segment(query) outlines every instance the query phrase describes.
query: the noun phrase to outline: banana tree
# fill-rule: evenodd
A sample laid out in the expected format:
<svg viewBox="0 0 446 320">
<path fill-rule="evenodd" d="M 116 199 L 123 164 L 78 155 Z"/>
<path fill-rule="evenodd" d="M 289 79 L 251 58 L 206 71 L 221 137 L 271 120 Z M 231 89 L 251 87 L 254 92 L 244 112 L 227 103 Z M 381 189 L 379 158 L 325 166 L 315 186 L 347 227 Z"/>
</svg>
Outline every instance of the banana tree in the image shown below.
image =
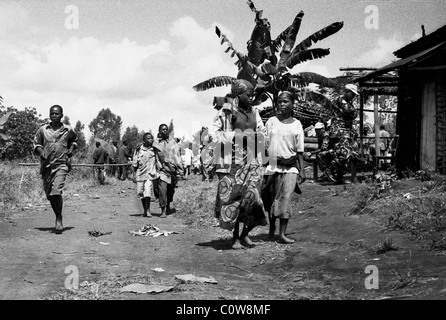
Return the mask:
<svg viewBox="0 0 446 320">
<path fill-rule="evenodd" d="M 5 129 L 5 125 L 13 112 L 11 111 L 0 117 L 0 153 L 2 153 L 5 149 L 13 144 L 10 140 L 10 136 L 6 134 Z"/>
<path fill-rule="evenodd" d="M 318 99 L 327 100 L 324 105 L 315 102 L 313 108 L 319 107 L 319 113 L 331 111 L 324 110 L 330 105 L 329 99 L 325 92 L 338 92 L 341 87 L 337 82 L 313 72 L 299 72 L 291 75 L 290 70 L 299 64 L 309 60 L 320 59 L 330 54 L 330 49 L 310 48 L 313 44 L 326 38 L 338 32 L 343 26 L 343 22 L 335 22 L 309 36 L 295 46 L 296 38 L 299 31 L 304 12 L 300 11 L 296 16 L 293 22 L 272 41 L 271 34 L 271 26 L 268 19 L 262 17 L 263 11 L 257 10 L 252 1 L 248 0 L 249 7 L 255 14 L 255 26 L 247 45 L 248 54 L 245 54 L 235 48 L 226 35 L 217 26 L 215 32 L 221 41 L 221 45 L 227 45 L 225 53 L 230 53 L 231 57 L 237 57 L 235 64 L 238 68 L 237 77 L 227 76 L 217 76 L 200 83 L 192 87 L 197 91 L 203 91 L 212 88 L 230 85 L 235 79 L 243 79 L 248 81 L 256 88 L 254 104 L 258 105 L 270 99 L 274 110 L 278 92 L 285 90 L 290 90 L 299 94 L 302 98 L 321 95 Z M 227 98 L 223 97 L 215 97 L 214 102 L 215 109 L 219 109 Z M 308 84 L 316 84 L 318 88 L 313 90 Z"/>
</svg>

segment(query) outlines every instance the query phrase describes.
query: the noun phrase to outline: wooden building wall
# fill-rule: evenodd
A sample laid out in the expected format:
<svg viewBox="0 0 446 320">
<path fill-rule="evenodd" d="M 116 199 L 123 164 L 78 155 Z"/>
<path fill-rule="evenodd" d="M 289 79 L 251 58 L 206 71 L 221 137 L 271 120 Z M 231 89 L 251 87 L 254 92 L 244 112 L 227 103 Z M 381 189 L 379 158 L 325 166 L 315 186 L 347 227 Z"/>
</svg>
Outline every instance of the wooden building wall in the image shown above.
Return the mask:
<svg viewBox="0 0 446 320">
<path fill-rule="evenodd" d="M 404 69 L 399 72 L 398 107 L 398 111 L 396 119 L 396 132 L 399 136 L 399 142 L 395 162 L 396 167 L 399 172 L 403 172 L 407 170 L 415 171 L 419 169 L 420 155 L 421 118 L 422 84 L 413 74 Z"/>
<path fill-rule="evenodd" d="M 425 72 L 401 70 L 398 95 L 399 106 L 399 110 L 396 121 L 396 133 L 400 136 L 397 156 L 395 162 L 397 168 L 400 172 L 408 170 L 415 171 L 421 169 L 425 169 L 428 165 L 441 174 L 446 174 L 446 71 L 439 71 Z"/>
<path fill-rule="evenodd" d="M 436 147 L 437 167 L 437 171 L 441 174 L 446 174 L 446 71 L 442 70 L 444 71 L 437 72 L 436 81 L 436 100 L 437 112 L 436 116 L 437 122 L 437 133 L 436 137 L 437 143 Z"/>
</svg>

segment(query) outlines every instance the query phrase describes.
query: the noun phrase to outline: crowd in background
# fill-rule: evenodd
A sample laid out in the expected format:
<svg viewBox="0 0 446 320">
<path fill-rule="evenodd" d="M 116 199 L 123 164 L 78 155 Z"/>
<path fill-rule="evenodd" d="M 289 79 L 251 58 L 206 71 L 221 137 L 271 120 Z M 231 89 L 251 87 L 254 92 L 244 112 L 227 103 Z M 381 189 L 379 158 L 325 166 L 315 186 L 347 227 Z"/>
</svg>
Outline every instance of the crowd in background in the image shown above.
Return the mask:
<svg viewBox="0 0 446 320">
<path fill-rule="evenodd" d="M 171 205 L 179 179 L 187 180 L 191 174 L 201 174 L 203 182 L 218 178 L 214 214 L 222 228 L 233 231 L 233 248 L 250 247 L 254 245 L 248 233 L 257 226 L 270 224 L 269 239 L 275 240 L 276 220 L 280 220 L 278 242 L 288 244 L 296 241 L 286 236 L 287 223 L 292 214 L 291 199 L 293 193 L 301 194 L 299 185 L 306 180 L 304 157 L 316 156 L 317 164 L 324 173 L 324 178 L 335 183 L 341 183 L 349 161 L 359 155 L 358 138 L 370 135 L 366 130 L 361 136 L 353 123 L 358 113 L 350 101 L 358 94 L 355 86 L 347 84 L 345 92 L 336 103 L 342 117 L 333 117 L 325 123 L 318 122 L 311 128 L 303 129 L 302 124 L 293 114 L 293 108 L 297 102 L 295 95 L 288 91 L 280 92 L 277 101 L 276 114 L 264 122 L 257 109 L 253 107 L 254 87 L 246 80 L 236 80 L 232 85 L 228 100 L 216 114 L 211 129 L 201 128 L 199 149 L 189 143 L 185 143 L 174 137 L 173 132 L 166 124 L 160 124 L 156 139 L 151 132 L 145 133 L 134 149 L 130 150 L 127 140 L 120 145 L 115 141 L 106 147 L 97 139 L 92 157 L 99 184 L 104 185 L 106 175 L 115 176 L 120 180 L 132 179 L 136 184 L 136 192 L 141 200 L 144 217 L 151 217 L 150 204 L 153 198 L 158 199 L 162 219 L 173 213 Z M 71 169 L 71 158 L 77 137 L 71 127 L 61 123 L 63 108 L 55 104 L 50 110 L 51 123 L 41 127 L 34 138 L 34 151 L 40 156 L 45 190 L 56 215 L 56 230 L 62 231 L 62 201 L 61 195 L 66 176 Z M 391 135 L 382 126 L 376 136 L 379 140 L 380 154 L 385 154 L 390 147 L 390 139 L 380 139 Z M 318 148 L 305 153 L 305 136 L 316 136 Z M 373 139 L 368 139 L 363 149 L 366 154 L 373 152 Z"/>
</svg>

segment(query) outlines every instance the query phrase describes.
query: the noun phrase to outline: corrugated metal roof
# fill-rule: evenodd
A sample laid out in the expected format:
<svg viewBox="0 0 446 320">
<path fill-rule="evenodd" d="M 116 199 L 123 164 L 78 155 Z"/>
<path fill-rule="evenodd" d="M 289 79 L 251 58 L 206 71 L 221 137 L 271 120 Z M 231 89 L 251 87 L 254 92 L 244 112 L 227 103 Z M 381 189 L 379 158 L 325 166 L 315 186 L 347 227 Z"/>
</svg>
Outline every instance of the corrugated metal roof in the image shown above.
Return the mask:
<svg viewBox="0 0 446 320">
<path fill-rule="evenodd" d="M 383 67 L 379 69 L 364 76 L 357 78 L 354 82 L 364 82 L 372 79 L 387 72 L 403 67 L 410 63 L 414 62 L 415 63 L 417 59 L 432 53 L 437 49 L 446 44 L 446 40 L 432 47 L 422 51 L 418 53 L 403 59 L 398 60 Z"/>
</svg>

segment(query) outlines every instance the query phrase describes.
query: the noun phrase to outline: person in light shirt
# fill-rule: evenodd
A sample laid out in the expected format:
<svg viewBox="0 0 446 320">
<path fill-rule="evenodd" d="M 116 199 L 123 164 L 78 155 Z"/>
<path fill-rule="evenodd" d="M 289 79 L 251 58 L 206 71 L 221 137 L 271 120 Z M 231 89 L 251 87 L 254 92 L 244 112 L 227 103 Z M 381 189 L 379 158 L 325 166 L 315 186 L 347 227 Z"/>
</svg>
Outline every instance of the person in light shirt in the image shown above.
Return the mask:
<svg viewBox="0 0 446 320">
<path fill-rule="evenodd" d="M 157 154 L 158 150 L 153 147 L 154 137 L 150 132 L 146 132 L 143 136 L 143 143 L 137 147 L 134 153 L 132 161 L 132 165 L 134 169 L 133 177 L 136 184 L 137 195 L 140 197 L 143 208 L 143 217 L 152 217 L 150 207 L 151 199 L 156 197 L 155 186 L 158 181 L 159 177 L 158 169 L 161 169 L 161 164 Z"/>
<path fill-rule="evenodd" d="M 262 189 L 262 197 L 265 208 L 269 213 L 269 239 L 273 241 L 275 237 L 276 225 L 276 220 L 279 219 L 279 235 L 278 242 L 286 244 L 295 242 L 296 241 L 286 236 L 286 232 L 289 220 L 292 214 L 291 199 L 293 192 L 298 189 L 298 182 L 303 183 L 306 179 L 303 160 L 304 144 L 304 133 L 301 122 L 292 116 L 292 110 L 295 99 L 292 93 L 288 91 L 284 91 L 278 96 L 276 116 L 271 117 L 266 123 L 269 163 L 265 170 L 264 183 Z"/>
<path fill-rule="evenodd" d="M 63 115 L 63 108 L 59 105 L 53 105 L 50 109 L 50 122 L 40 127 L 34 136 L 33 145 L 33 151 L 40 159 L 40 173 L 42 176 L 45 194 L 56 216 L 55 229 L 56 233 L 61 233 L 64 229 L 62 221 L 63 200 L 62 195 L 68 173 L 71 171 L 71 165 L 73 152 L 77 146 L 77 133 L 68 125 L 61 122 Z"/>
</svg>

